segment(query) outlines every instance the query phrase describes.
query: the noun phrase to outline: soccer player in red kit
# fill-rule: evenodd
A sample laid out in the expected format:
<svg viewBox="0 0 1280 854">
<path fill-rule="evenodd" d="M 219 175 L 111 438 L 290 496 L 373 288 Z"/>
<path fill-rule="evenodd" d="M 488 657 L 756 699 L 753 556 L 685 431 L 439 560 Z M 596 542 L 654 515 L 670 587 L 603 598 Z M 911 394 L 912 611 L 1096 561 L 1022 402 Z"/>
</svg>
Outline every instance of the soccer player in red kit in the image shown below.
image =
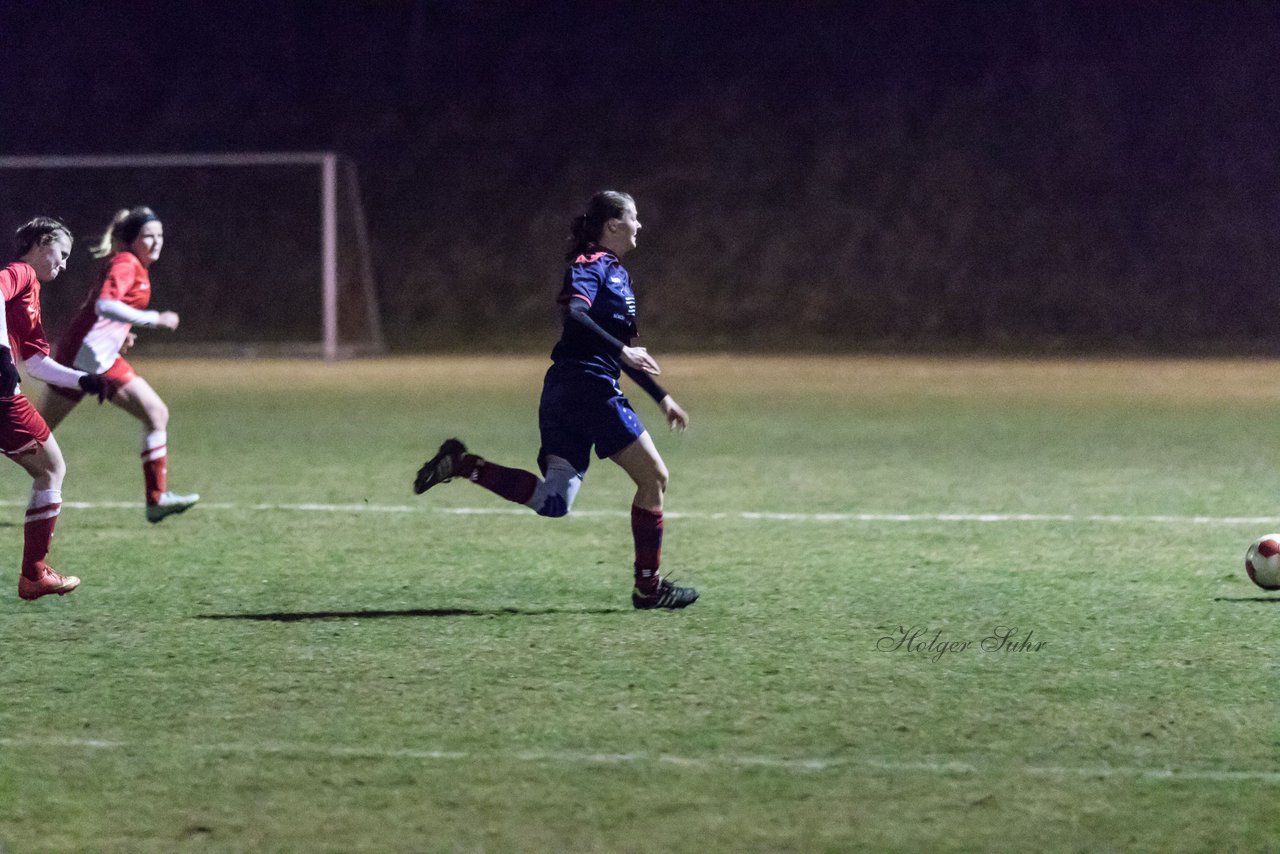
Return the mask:
<svg viewBox="0 0 1280 854">
<path fill-rule="evenodd" d="M 162 223 L 149 207 L 119 210 L 98 245 L 90 249 L 96 259 L 110 257 L 104 282 L 93 290 L 57 343 L 56 358 L 87 372 L 102 375 L 108 383 L 110 400 L 143 423 L 142 456 L 147 520 L 153 523 L 190 508 L 200 499 L 198 494 L 180 495 L 167 490 L 167 428 L 169 413 L 164 401 L 121 355 L 133 339 L 133 327 L 175 330 L 180 320 L 176 312 L 148 310 L 151 294 L 149 268 L 160 256 L 164 241 Z M 50 387 L 40 409 L 44 418 L 53 429 L 69 414 L 83 396 L 79 391 Z"/>
<path fill-rule="evenodd" d="M 95 395 L 101 403 L 107 389 L 101 377 L 68 368 L 50 358 L 50 349 L 42 327 L 39 296 L 41 284 L 51 281 L 64 269 L 73 243 L 70 231 L 57 220 L 39 216 L 15 232 L 15 261 L 0 271 L 0 294 L 4 301 L 4 311 L 0 313 L 0 451 L 21 466 L 34 478 L 24 526 L 24 546 L 18 590 L 21 598 L 31 600 L 50 594 L 64 595 L 81 584 L 77 577 L 60 575 L 45 563 L 61 504 L 61 488 L 66 469 L 62 453 L 45 421 L 22 393 L 14 356 L 21 358 L 29 374 L 45 382 Z"/>
</svg>

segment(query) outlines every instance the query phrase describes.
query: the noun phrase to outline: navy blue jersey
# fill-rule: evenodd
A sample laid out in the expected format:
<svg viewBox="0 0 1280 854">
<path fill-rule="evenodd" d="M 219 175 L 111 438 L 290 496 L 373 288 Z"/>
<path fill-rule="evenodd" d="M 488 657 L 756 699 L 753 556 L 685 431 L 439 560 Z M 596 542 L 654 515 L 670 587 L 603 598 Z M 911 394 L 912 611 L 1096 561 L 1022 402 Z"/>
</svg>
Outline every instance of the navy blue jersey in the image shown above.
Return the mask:
<svg viewBox="0 0 1280 854">
<path fill-rule="evenodd" d="M 567 313 L 572 302 L 583 301 L 588 306 L 587 315 L 606 332 L 628 347 L 637 334 L 635 297 L 631 288 L 629 276 L 616 255 L 598 247 L 592 247 L 589 251 L 576 257 L 567 268 L 557 301 Z M 560 339 L 552 351 L 551 358 L 558 365 L 577 364 L 593 373 L 601 373 L 615 379 L 619 376 L 621 365 L 618 355 L 610 344 L 580 323 L 565 323 Z"/>
</svg>

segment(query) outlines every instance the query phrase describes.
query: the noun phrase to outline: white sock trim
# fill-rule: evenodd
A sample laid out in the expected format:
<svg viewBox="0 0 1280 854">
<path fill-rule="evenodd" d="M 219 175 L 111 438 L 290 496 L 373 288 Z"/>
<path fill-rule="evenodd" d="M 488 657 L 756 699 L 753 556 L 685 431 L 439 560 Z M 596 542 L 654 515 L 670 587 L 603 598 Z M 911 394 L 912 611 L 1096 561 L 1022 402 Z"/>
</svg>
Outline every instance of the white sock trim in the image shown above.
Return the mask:
<svg viewBox="0 0 1280 854">
<path fill-rule="evenodd" d="M 26 517 L 27 522 L 51 518 L 60 514 L 62 496 L 60 490 L 33 490 L 29 502 Z"/>
<path fill-rule="evenodd" d="M 163 430 L 144 432 L 141 457 L 145 461 L 150 461 L 165 457 L 167 450 L 167 432 Z"/>
</svg>

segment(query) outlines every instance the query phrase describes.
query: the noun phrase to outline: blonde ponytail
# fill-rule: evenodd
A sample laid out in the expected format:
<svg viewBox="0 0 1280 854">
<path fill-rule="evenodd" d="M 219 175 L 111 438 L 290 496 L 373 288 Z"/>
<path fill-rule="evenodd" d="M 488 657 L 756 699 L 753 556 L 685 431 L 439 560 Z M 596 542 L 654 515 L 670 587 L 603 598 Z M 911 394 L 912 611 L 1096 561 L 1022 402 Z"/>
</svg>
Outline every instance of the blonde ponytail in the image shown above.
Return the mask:
<svg viewBox="0 0 1280 854">
<path fill-rule="evenodd" d="M 100 259 L 108 257 L 116 252 L 116 234 L 119 228 L 130 215 L 131 211 L 127 208 L 122 208 L 114 216 L 110 224 L 100 238 L 96 242 L 89 244 L 89 251 L 93 258 Z"/>
</svg>

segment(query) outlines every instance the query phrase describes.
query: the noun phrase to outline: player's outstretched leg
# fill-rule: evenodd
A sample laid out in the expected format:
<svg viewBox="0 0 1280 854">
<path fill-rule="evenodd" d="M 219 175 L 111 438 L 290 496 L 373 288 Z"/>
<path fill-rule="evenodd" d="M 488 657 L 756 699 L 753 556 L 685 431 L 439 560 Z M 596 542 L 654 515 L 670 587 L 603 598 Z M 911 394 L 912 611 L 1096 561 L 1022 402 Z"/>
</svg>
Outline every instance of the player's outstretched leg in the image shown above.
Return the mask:
<svg viewBox="0 0 1280 854">
<path fill-rule="evenodd" d="M 414 483 L 414 493 L 421 494 L 435 485 L 460 476 L 511 502 L 529 507 L 539 515 L 551 518 L 563 517 L 569 513 L 584 475 L 565 459 L 549 454 L 543 457 L 544 479 L 526 470 L 499 465 L 469 452 L 461 441 L 455 438 L 446 440 L 435 455 L 420 468 Z"/>
</svg>

